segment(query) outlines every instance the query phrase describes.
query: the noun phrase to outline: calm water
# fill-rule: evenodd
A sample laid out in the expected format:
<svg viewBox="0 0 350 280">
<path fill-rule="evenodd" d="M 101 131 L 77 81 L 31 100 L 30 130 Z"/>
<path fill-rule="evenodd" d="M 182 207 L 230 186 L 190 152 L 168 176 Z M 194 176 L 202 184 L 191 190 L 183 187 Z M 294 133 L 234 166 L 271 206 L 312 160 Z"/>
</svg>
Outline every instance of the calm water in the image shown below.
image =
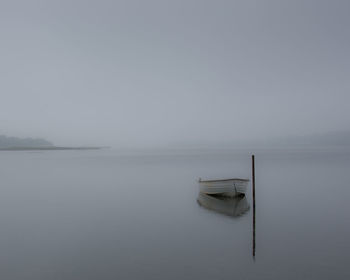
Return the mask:
<svg viewBox="0 0 350 280">
<path fill-rule="evenodd" d="M 198 192 L 197 179 L 236 176 L 250 178 L 250 153 L 245 151 L 177 152 L 146 152 L 122 153 L 111 150 L 93 151 L 0 152 L 0 278 L 5 280 L 20 279 L 48 280 L 53 279 L 288 279 L 349 279 L 350 223 L 350 150 L 256 151 L 256 189 L 257 193 L 256 240 L 256 259 L 252 258 L 252 207 L 240 217 L 230 217 L 206 209 L 197 203 Z M 251 206 L 251 192 L 246 197 Z"/>
</svg>

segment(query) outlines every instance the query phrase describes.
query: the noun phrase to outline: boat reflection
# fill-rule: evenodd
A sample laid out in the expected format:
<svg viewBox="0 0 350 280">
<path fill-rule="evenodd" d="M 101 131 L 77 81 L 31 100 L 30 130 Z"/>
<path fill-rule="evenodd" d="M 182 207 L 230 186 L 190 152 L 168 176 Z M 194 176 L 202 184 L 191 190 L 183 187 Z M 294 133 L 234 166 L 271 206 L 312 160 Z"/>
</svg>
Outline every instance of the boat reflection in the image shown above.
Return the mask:
<svg viewBox="0 0 350 280">
<path fill-rule="evenodd" d="M 226 215 L 234 217 L 240 216 L 247 212 L 250 208 L 249 204 L 245 195 L 235 197 L 231 198 L 227 197 L 210 195 L 200 192 L 199 192 L 197 200 L 198 204 L 203 207 L 210 210 Z"/>
</svg>

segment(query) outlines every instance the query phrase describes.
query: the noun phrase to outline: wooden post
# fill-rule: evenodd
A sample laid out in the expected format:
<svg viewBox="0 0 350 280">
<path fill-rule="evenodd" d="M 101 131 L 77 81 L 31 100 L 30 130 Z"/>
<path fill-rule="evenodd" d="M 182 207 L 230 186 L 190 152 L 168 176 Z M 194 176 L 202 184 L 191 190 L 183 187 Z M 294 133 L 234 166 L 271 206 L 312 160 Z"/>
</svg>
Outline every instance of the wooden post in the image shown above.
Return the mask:
<svg viewBox="0 0 350 280">
<path fill-rule="evenodd" d="M 252 155 L 252 187 L 253 205 L 253 248 L 253 252 L 252 252 L 254 260 L 255 258 L 255 250 L 256 246 L 255 239 L 255 233 L 256 229 L 255 224 L 255 211 L 256 213 L 255 204 L 255 157 L 256 156 Z"/>
</svg>

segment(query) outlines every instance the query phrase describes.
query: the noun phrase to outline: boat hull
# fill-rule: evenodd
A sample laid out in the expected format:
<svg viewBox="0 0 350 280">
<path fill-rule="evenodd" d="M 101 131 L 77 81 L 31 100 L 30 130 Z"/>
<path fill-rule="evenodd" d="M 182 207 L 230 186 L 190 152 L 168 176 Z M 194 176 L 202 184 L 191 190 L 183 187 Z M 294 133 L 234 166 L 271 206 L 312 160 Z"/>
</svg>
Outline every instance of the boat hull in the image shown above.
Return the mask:
<svg viewBox="0 0 350 280">
<path fill-rule="evenodd" d="M 229 197 L 233 197 L 241 195 L 246 193 L 247 190 L 248 180 L 240 179 L 233 179 L 231 180 L 217 180 L 203 181 L 199 181 L 199 188 L 200 192 L 211 195 L 220 195 Z"/>
<path fill-rule="evenodd" d="M 249 205 L 247 200 L 245 196 L 236 197 L 230 198 L 221 197 L 208 195 L 200 192 L 197 199 L 198 204 L 206 209 L 210 210 L 226 215 L 230 216 L 235 217 L 241 216 L 249 210 Z"/>
</svg>

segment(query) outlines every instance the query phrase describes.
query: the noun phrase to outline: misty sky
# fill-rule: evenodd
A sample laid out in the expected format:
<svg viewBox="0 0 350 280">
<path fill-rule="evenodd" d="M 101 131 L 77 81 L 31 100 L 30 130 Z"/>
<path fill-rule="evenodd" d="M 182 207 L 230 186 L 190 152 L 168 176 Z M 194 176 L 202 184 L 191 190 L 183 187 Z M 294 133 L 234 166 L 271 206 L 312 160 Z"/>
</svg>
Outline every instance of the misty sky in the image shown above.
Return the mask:
<svg viewBox="0 0 350 280">
<path fill-rule="evenodd" d="M 0 0 L 0 134 L 23 137 L 43 137 L 62 145 L 110 145 L 114 146 L 161 145 L 176 143 L 274 137 L 349 129 L 350 110 L 350 1 L 322 0 L 257 1 L 181 0 L 127 0 L 123 1 L 55 0 L 30 1 Z"/>
</svg>

